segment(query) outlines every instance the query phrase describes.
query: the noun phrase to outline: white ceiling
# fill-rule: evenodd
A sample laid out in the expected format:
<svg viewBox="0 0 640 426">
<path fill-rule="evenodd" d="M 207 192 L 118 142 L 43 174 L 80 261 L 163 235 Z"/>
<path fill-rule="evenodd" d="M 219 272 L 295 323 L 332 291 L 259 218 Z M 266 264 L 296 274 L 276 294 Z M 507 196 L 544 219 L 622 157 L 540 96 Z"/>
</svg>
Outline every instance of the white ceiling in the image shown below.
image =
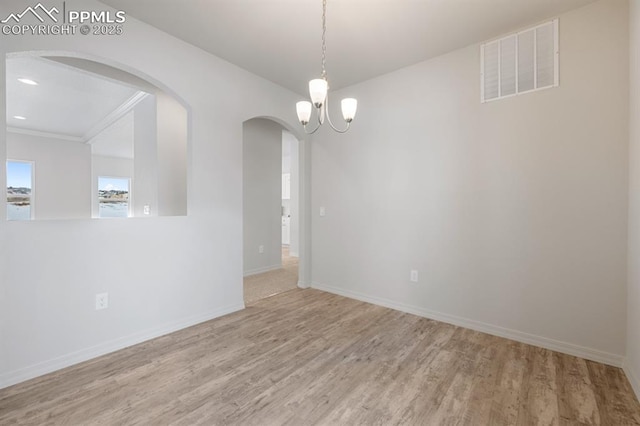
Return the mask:
<svg viewBox="0 0 640 426">
<path fill-rule="evenodd" d="M 337 89 L 515 30 L 587 4 L 595 0 L 328 0 L 327 25 L 327 66 L 331 88 Z M 106 4 L 116 8 L 241 67 L 301 94 L 306 94 L 308 80 L 320 75 L 321 0 L 101 0 Z"/>
<path fill-rule="evenodd" d="M 15 57 L 7 59 L 6 87 L 7 91 L 7 127 L 58 135 L 81 141 L 97 129 L 104 120 L 139 92 L 137 88 L 121 84 L 91 73 L 56 62 L 37 57 Z M 27 78 L 38 82 L 37 86 L 28 85 L 17 81 L 21 78 Z M 18 120 L 14 116 L 23 116 L 27 120 Z"/>
</svg>

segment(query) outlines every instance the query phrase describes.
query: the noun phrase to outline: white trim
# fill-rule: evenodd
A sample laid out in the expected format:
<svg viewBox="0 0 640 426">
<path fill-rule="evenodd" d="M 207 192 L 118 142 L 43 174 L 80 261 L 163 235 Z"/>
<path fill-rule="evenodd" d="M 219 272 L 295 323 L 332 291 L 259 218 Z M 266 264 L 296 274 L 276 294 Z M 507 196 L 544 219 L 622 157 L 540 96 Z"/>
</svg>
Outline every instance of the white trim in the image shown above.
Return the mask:
<svg viewBox="0 0 640 426">
<path fill-rule="evenodd" d="M 490 99 L 484 100 L 483 104 L 484 103 L 488 103 L 506 99 L 511 98 L 525 94 L 533 93 L 542 91 L 554 88 L 559 86 L 550 85 L 537 88 L 531 89 L 513 94 L 509 95 L 506 95 L 502 97 L 498 97 Z"/>
<path fill-rule="evenodd" d="M 481 70 L 480 75 L 480 81 L 481 103 L 485 103 L 485 80 L 484 76 L 485 72 L 485 66 L 484 53 L 486 44 L 482 44 L 480 50 L 480 62 L 481 60 L 480 66 Z"/>
<path fill-rule="evenodd" d="M 537 63 L 538 57 L 538 30 L 543 26 L 539 26 L 532 30 L 533 34 L 533 86 L 534 90 L 539 89 L 538 80 L 538 61 Z"/>
<path fill-rule="evenodd" d="M 25 162 L 30 163 L 31 167 L 31 181 L 30 204 L 30 218 L 32 221 L 35 220 L 36 206 L 37 208 L 36 197 L 38 189 L 36 183 L 36 164 L 35 160 L 29 160 Z"/>
<path fill-rule="evenodd" d="M 193 316 L 154 328 L 103 343 L 36 364 L 0 375 L 0 389 L 8 387 L 64 368 L 120 350 L 125 348 L 211 320 L 243 309 L 246 307 L 241 303 L 221 308 L 202 314 Z"/>
<path fill-rule="evenodd" d="M 427 309 L 394 301 L 388 299 L 370 296 L 360 293 L 314 282 L 312 288 L 340 295 L 346 297 L 412 314 L 485 333 L 540 347 L 621 368 L 624 360 L 623 356 L 552 339 L 465 318 L 434 311 Z"/>
<path fill-rule="evenodd" d="M 96 189 L 95 197 L 97 197 L 98 203 L 98 209 L 97 216 L 94 218 L 101 219 L 119 219 L 114 217 L 100 217 L 100 202 L 99 198 L 100 188 L 100 179 L 111 179 L 126 180 L 128 183 L 128 193 L 127 208 L 128 206 L 127 218 L 132 218 L 134 215 L 134 211 L 133 207 L 134 203 L 133 184 L 133 176 L 118 176 L 98 175 L 95 189 Z"/>
<path fill-rule="evenodd" d="M 299 287 L 297 288 L 306 289 L 311 288 L 312 286 L 311 284 L 303 281 L 298 281 L 297 286 Z"/>
<path fill-rule="evenodd" d="M 515 86 L 514 95 L 518 93 L 519 89 L 519 45 L 520 45 L 518 36 L 516 34 L 515 37 Z"/>
<path fill-rule="evenodd" d="M 83 138 L 75 136 L 67 135 L 59 133 L 47 132 L 33 130 L 21 128 L 13 127 L 7 127 L 7 132 L 26 135 L 39 137 L 56 139 L 68 141 L 72 142 L 83 143 L 85 142 Z"/>
<path fill-rule="evenodd" d="M 499 99 L 502 98 L 502 44 L 503 40 L 507 39 L 509 37 L 506 37 L 498 41 L 497 40 L 498 52 L 498 94 L 497 98 Z"/>
<path fill-rule="evenodd" d="M 639 377 L 633 369 L 629 363 L 628 358 L 625 358 L 623 365 L 623 370 L 627 377 L 637 397 L 640 401 L 640 381 Z"/>
<path fill-rule="evenodd" d="M 31 169 L 31 191 L 29 196 L 30 216 L 29 221 L 35 220 L 36 188 L 35 160 L 27 160 L 11 158 L 7 158 L 5 162 L 5 173 L 8 168 L 8 163 L 20 163 L 29 164 Z M 9 205 L 8 198 L 8 183 L 6 179 L 6 173 L 5 176 L 5 204 Z M 7 222 L 24 222 L 19 220 L 10 220 L 7 215 L 5 218 Z"/>
<path fill-rule="evenodd" d="M 282 264 L 275 264 L 277 265 L 272 265 L 264 267 L 257 268 L 245 271 L 244 272 L 243 276 L 245 277 L 254 275 L 271 271 L 280 269 L 282 268 Z"/>
<path fill-rule="evenodd" d="M 150 95 L 145 92 L 138 91 L 121 105 L 105 117 L 90 129 L 82 138 L 87 144 L 92 144 L 95 137 L 108 127 L 117 121 L 129 112 L 140 102 L 148 96 Z"/>
<path fill-rule="evenodd" d="M 554 47 L 555 51 L 554 52 L 555 56 L 554 67 L 554 82 L 553 87 L 559 87 L 559 57 L 560 59 L 559 50 L 559 19 L 553 19 L 554 41 Z"/>
</svg>

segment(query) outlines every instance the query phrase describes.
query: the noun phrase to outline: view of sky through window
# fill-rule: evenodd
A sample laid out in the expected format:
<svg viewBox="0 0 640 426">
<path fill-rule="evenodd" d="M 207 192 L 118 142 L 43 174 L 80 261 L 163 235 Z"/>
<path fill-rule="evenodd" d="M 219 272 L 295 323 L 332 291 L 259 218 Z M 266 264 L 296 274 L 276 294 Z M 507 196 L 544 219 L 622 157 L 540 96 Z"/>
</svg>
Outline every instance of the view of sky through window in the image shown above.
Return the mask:
<svg viewBox="0 0 640 426">
<path fill-rule="evenodd" d="M 130 181 L 128 178 L 106 177 L 99 177 L 98 182 L 99 204 L 99 218 L 129 217 L 129 195 Z"/>
<path fill-rule="evenodd" d="M 13 161 L 7 161 L 6 166 L 7 174 L 6 178 L 7 182 L 7 220 L 32 220 L 32 188 L 33 164 L 29 162 Z"/>
<path fill-rule="evenodd" d="M 32 183 L 32 167 L 31 163 L 26 162 L 12 161 L 7 161 L 7 187 L 20 188 L 26 188 L 31 189 Z"/>
</svg>

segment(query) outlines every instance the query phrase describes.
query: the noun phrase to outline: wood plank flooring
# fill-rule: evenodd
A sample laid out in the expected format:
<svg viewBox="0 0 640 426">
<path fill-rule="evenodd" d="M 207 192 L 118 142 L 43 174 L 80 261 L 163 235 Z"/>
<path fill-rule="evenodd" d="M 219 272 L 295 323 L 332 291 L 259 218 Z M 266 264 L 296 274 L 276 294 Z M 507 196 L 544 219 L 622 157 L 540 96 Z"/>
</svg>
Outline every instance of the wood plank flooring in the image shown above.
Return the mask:
<svg viewBox="0 0 640 426">
<path fill-rule="evenodd" d="M 620 369 L 314 290 L 295 290 L 266 299 L 238 312 L 0 391 L 0 425 L 397 425 L 640 425 L 640 405 Z"/>
<path fill-rule="evenodd" d="M 299 261 L 298 257 L 291 257 L 289 251 L 289 246 L 282 246 L 282 268 L 250 276 L 244 277 L 244 298 L 245 306 L 249 306 L 263 299 L 277 294 L 297 288 L 298 280 L 298 267 Z"/>
</svg>

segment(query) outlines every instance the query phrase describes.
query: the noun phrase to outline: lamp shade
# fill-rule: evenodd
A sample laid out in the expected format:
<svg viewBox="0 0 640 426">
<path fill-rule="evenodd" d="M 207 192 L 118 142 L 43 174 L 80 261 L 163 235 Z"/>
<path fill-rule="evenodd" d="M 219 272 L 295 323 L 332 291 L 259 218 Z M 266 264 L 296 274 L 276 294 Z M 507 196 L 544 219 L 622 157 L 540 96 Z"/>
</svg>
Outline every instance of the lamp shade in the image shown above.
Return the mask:
<svg viewBox="0 0 640 426">
<path fill-rule="evenodd" d="M 328 82 L 324 79 L 314 79 L 309 82 L 309 87 L 310 97 L 313 104 L 316 108 L 320 108 L 323 105 L 327 95 L 328 87 Z"/>
<path fill-rule="evenodd" d="M 308 124 L 311 115 L 312 105 L 309 101 L 301 101 L 296 103 L 297 116 L 302 125 Z"/>
<path fill-rule="evenodd" d="M 344 120 L 349 123 L 353 120 L 356 114 L 357 108 L 357 100 L 353 98 L 346 98 L 341 101 L 341 107 Z"/>
</svg>

